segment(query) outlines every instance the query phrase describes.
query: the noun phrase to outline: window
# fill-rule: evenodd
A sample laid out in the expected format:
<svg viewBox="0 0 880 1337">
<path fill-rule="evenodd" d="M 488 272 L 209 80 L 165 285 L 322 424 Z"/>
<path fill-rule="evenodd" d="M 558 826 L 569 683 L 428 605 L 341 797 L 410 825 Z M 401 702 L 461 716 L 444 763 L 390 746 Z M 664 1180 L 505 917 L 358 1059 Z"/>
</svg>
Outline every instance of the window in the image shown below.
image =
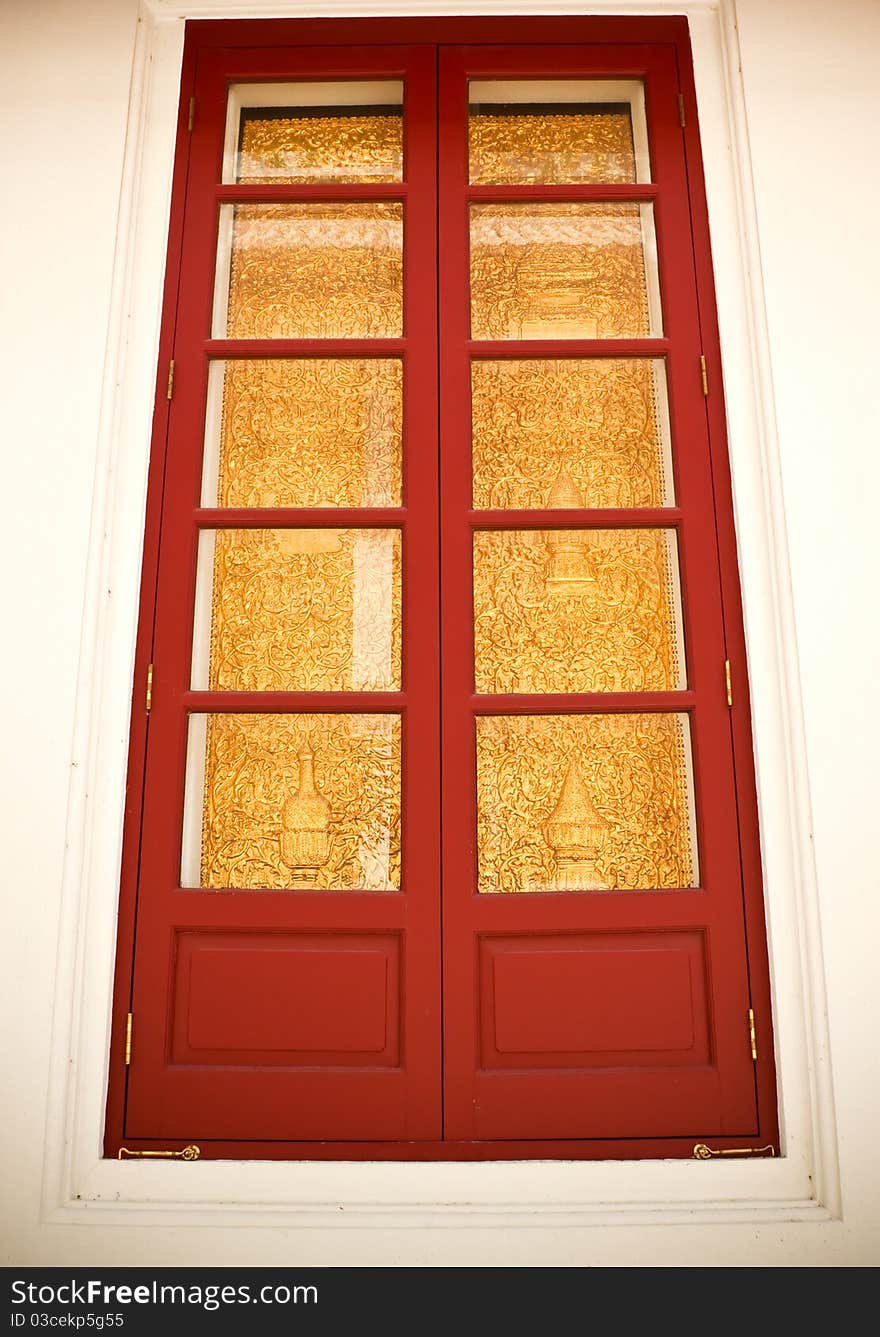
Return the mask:
<svg viewBox="0 0 880 1337">
<path fill-rule="evenodd" d="M 201 1155 L 449 1158 L 655 1156 L 776 1143 L 775 1100 L 745 668 L 706 229 L 685 32 L 680 21 L 451 22 L 373 25 L 363 43 L 343 24 L 195 24 L 188 27 L 135 694 L 106 1153 L 198 1145 Z"/>
</svg>

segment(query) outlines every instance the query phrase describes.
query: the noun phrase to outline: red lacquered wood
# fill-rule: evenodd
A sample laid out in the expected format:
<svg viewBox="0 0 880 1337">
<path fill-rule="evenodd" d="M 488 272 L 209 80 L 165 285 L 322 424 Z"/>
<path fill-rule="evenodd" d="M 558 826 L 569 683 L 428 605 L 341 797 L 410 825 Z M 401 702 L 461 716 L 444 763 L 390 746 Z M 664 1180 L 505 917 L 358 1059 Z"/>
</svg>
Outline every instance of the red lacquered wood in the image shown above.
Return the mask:
<svg viewBox="0 0 880 1337">
<path fill-rule="evenodd" d="M 185 1125 L 188 1137 L 330 1137 L 435 1138 L 441 1135 L 439 937 L 439 779 L 437 613 L 437 485 L 434 50 L 393 49 L 211 53 L 199 61 L 174 346 L 176 369 L 159 559 L 150 747 L 147 758 L 133 1002 L 134 1036 L 124 1135 L 172 1137 Z M 403 546 L 403 693 L 193 693 L 189 691 L 197 530 L 208 520 L 226 523 L 240 516 L 205 516 L 198 507 L 209 354 L 291 355 L 388 354 L 404 358 L 404 508 L 382 515 L 360 510 L 342 517 L 369 525 L 384 518 L 401 529 Z M 228 82 L 258 76 L 310 77 L 318 66 L 331 77 L 404 76 L 408 190 L 404 236 L 404 340 L 388 341 L 249 341 L 244 351 L 231 341 L 209 342 L 217 220 L 217 191 Z M 266 920 L 271 895 L 178 891 L 188 712 L 216 710 L 401 712 L 403 716 L 402 893 L 375 900 L 366 919 L 356 897 L 325 893 L 323 913 L 295 894 L 276 892 L 274 919 Z M 318 951 L 337 987 L 317 991 L 314 1047 L 303 1046 L 302 1028 L 278 1021 L 278 1035 L 292 1035 L 287 1062 L 240 1046 L 258 1023 L 248 1020 L 249 997 L 263 976 L 281 1015 L 302 1005 L 297 979 Z M 360 1008 L 367 1017 L 389 1019 L 386 1040 L 377 1059 L 368 1039 L 360 1056 L 357 1024 L 345 1018 Z M 227 988 L 241 968 L 240 1020 L 225 1010 Z M 211 1005 L 226 1019 L 202 1053 L 191 1035 L 208 1036 Z M 301 524 L 339 524 L 340 516 L 303 511 Z M 345 961 L 363 962 L 365 951 L 371 964 L 355 970 L 351 989 L 343 985 Z M 345 1062 L 325 1043 L 328 1033 L 350 1048 Z M 266 999 L 253 998 L 254 1016 L 270 1016 Z M 216 907 L 223 904 L 227 918 L 214 925 Z M 250 523 L 264 525 L 267 515 L 255 511 Z M 211 1060 L 216 1045 L 229 1062 Z"/>
<path fill-rule="evenodd" d="M 685 110 L 684 137 L 688 168 L 694 256 L 699 296 L 701 340 L 707 363 L 710 393 L 705 401 L 710 447 L 727 652 L 732 666 L 733 704 L 730 714 L 741 847 L 744 910 L 748 940 L 750 993 L 755 1016 L 758 1056 L 755 1071 L 761 1141 L 779 1145 L 779 1126 L 769 967 L 748 672 L 724 402 L 721 355 L 704 176 L 689 33 L 685 30 L 676 42 L 677 60 Z"/>
<path fill-rule="evenodd" d="M 290 931 L 319 928 L 331 931 L 343 912 L 346 925 L 352 930 L 401 930 L 410 923 L 409 897 L 399 892 L 351 891 L 335 893 L 330 897 L 323 893 L 292 891 L 244 890 L 232 888 L 175 888 L 165 890 L 158 896 L 169 916 L 177 917 L 181 925 L 195 922 L 204 927 L 235 929 L 239 927 L 242 908 L 246 907 L 248 924 L 255 929 Z"/>
<path fill-rule="evenodd" d="M 433 44 L 498 43 L 531 45 L 535 43 L 654 43 L 671 44 L 687 42 L 688 20 L 682 16 L 590 17 L 455 17 L 241 20 L 197 20 L 186 25 L 193 44 L 204 50 L 224 47 L 230 51 L 250 47 L 263 48 L 270 61 L 276 56 L 271 47 L 331 45 L 368 47 L 388 43 L 429 43 Z M 283 63 L 274 62 L 266 79 L 284 77 Z M 513 64 L 506 72 L 516 75 L 521 68 Z M 604 72 L 601 66 L 593 70 L 600 78 Z"/>
<path fill-rule="evenodd" d="M 590 201 L 652 201 L 657 195 L 657 185 L 645 184 L 603 185 L 583 184 L 549 185 L 539 184 L 471 185 L 466 189 L 465 196 L 470 201 L 534 202 L 549 201 L 555 202 Z"/>
<path fill-rule="evenodd" d="M 162 682 L 161 686 L 168 706 L 181 705 L 185 711 L 192 713 L 210 712 L 239 713 L 299 713 L 313 711 L 324 713 L 397 713 L 405 710 L 409 702 L 406 693 L 330 692 L 237 692 L 181 691 L 178 686 Z"/>
<path fill-rule="evenodd" d="M 131 737 L 105 1151 L 198 1140 L 203 1158 L 461 1159 L 686 1157 L 707 1137 L 719 1148 L 778 1141 L 769 990 L 748 698 L 709 245 L 687 27 L 682 18 L 591 18 L 244 21 L 188 23 L 157 391 Z M 185 720 L 189 710 L 356 710 L 404 715 L 404 851 L 404 889 L 399 893 L 305 894 L 178 887 Z M 701 887 L 658 891 L 479 896 L 475 893 L 474 730 L 476 715 L 640 710 L 686 711 L 693 735 Z M 474 528 L 604 527 L 675 527 L 682 571 L 688 691 L 675 693 L 483 697 L 473 694 L 470 543 Z M 404 530 L 404 692 L 376 694 L 193 693 L 188 690 L 195 547 L 198 530 L 207 527 L 387 525 Z M 475 512 L 469 509 L 469 358 L 663 356 L 668 371 L 677 506 L 652 512 Z M 385 512 L 198 510 L 199 456 L 210 358 L 398 356 L 405 360 L 405 507 Z M 615 199 L 654 201 L 665 337 L 651 340 L 470 341 L 467 306 L 467 208 L 470 200 Z M 211 279 L 220 201 L 405 199 L 405 338 L 385 340 L 230 340 L 210 338 Z M 626 187 L 470 187 L 467 182 L 464 78 L 484 77 L 640 77 L 646 84 L 653 181 Z M 408 77 L 406 182 L 361 186 L 222 186 L 219 172 L 227 81 L 312 78 Z M 444 511 L 445 939 L 447 1068 L 445 1133 L 439 1115 L 438 713 L 436 475 L 437 470 L 433 194 L 433 50 L 410 43 L 459 45 L 441 53 L 448 82 L 440 108 Z M 299 960 L 316 951 L 343 993 L 350 980 L 372 994 L 363 1018 L 324 1015 L 311 1040 L 350 1047 L 302 1050 L 304 1034 L 260 1002 L 252 1014 L 281 1051 L 255 1051 L 248 1019 L 227 1007 L 230 952 L 293 1009 L 303 1004 L 277 953 Z M 670 994 L 659 1015 L 615 1019 L 629 1052 L 614 1053 L 612 1032 L 581 1056 L 571 1046 L 593 1023 L 589 981 L 578 964 L 605 952 L 638 978 L 638 952 L 650 952 L 655 987 Z M 128 1122 L 122 1057 L 131 983 L 143 797 L 144 845 L 134 997 L 136 1022 Z M 663 1024 L 681 1046 L 684 961 L 698 1002 L 692 1044 L 655 1061 Z M 178 361 L 167 480 L 165 373 L 171 355 Z M 148 757 L 142 683 L 151 658 L 157 667 Z M 744 1060 L 748 1001 L 757 1011 L 759 1064 Z M 734 709 L 723 704 L 723 658 L 734 664 Z M 542 993 L 560 1010 L 587 1008 L 582 1023 L 559 1021 Z M 706 353 L 713 394 L 702 400 L 699 353 Z M 384 980 L 385 1022 L 380 1021 L 370 980 Z M 192 999 L 191 1028 L 173 1011 L 175 997 Z M 195 136 L 185 132 L 191 90 L 197 93 Z M 677 89 L 684 93 L 688 128 L 678 127 Z M 490 983 L 498 961 L 503 964 L 500 992 Z M 524 987 L 539 998 L 531 1010 L 520 996 Z M 272 958 L 264 973 L 253 944 Z"/>
<path fill-rule="evenodd" d="M 204 353 L 210 358 L 217 359 L 238 357 L 245 358 L 301 357 L 317 359 L 348 356 L 357 358 L 380 357 L 384 358 L 402 356 L 410 349 L 406 338 L 362 339 L 271 339 L 261 340 L 241 339 L 237 340 L 205 338 L 202 345 Z"/>
<path fill-rule="evenodd" d="M 642 1139 L 673 1135 L 692 1120 L 716 1136 L 735 1128 L 757 1128 L 753 1067 L 748 1045 L 747 957 L 741 904 L 735 786 L 723 673 L 725 647 L 705 410 L 699 372 L 701 347 L 683 144 L 678 118 L 676 57 L 672 47 L 535 47 L 463 48 L 442 51 L 440 91 L 441 407 L 444 588 L 442 621 L 444 744 L 444 917 L 446 1137 L 462 1139 L 629 1136 Z M 688 693 L 662 694 L 662 708 L 688 712 L 692 737 L 701 894 L 687 898 L 691 916 L 683 926 L 677 914 L 682 894 L 478 896 L 474 716 L 501 706 L 521 715 L 578 710 L 656 708 L 661 696 L 480 698 L 473 695 L 472 530 L 492 523 L 471 510 L 470 437 L 470 359 L 474 356 L 652 356 L 664 353 L 669 380 Z M 583 341 L 476 342 L 469 338 L 467 131 L 467 80 L 471 77 L 589 76 L 601 72 L 607 78 L 634 76 L 645 80 L 664 329 L 663 341 Z M 502 998 L 482 926 L 515 918 L 524 985 L 536 1014 L 535 1026 L 552 1034 L 552 1018 L 540 1019 L 542 992 L 553 993 L 556 961 L 568 962 L 597 944 L 598 959 L 626 962 L 632 1007 L 649 1013 L 651 972 L 640 986 L 636 954 L 611 947 L 645 926 L 647 904 L 655 912 L 643 960 L 680 964 L 682 933 L 689 930 L 694 975 L 706 988 L 689 990 L 694 1030 L 704 1035 L 703 1059 L 649 1062 L 645 1056 L 613 1054 L 603 1069 L 592 1058 L 553 1072 L 546 1053 L 518 1054 L 507 1072 L 487 1058 L 487 1025 L 516 1033 L 517 988 Z M 571 525 L 571 518 L 548 512 L 548 523 Z M 539 527 L 543 513 L 528 512 L 528 527 Z M 679 1015 L 673 1028 L 680 1039 L 683 1021 Z M 506 515 L 499 527 L 514 528 Z"/>
<path fill-rule="evenodd" d="M 619 928 L 623 916 L 628 931 L 686 929 L 696 922 L 703 926 L 719 927 L 718 911 L 705 889 L 697 887 L 661 890 L 645 889 L 598 895 L 588 892 L 573 892 L 563 895 L 553 892 L 522 894 L 507 893 L 475 894 L 471 897 L 470 916 L 477 933 L 495 933 L 530 934 L 534 932 L 535 914 L 540 916 L 542 930 L 565 935 L 581 930 L 588 915 L 591 931 L 609 932 Z"/>
<path fill-rule="evenodd" d="M 466 518 L 472 528 L 493 530 L 510 529 L 577 528 L 652 528 L 677 527 L 682 518 L 682 511 L 676 507 L 664 508 L 644 508 L 636 510 L 601 509 L 553 510 L 491 510 L 469 511 Z"/>
<path fill-rule="evenodd" d="M 193 513 L 194 524 L 200 528 L 399 528 L 408 518 L 407 508 L 389 509 L 346 509 L 328 508 L 273 508 L 253 509 L 225 508 L 200 508 Z"/>
<path fill-rule="evenodd" d="M 184 207 L 190 140 L 187 125 L 188 100 L 193 89 L 197 56 L 190 47 L 184 53 L 171 200 L 171 212 L 163 298 L 163 318 L 160 336 L 148 482 L 137 639 L 135 656 L 123 832 L 119 906 L 104 1142 L 105 1156 L 115 1156 L 123 1136 L 128 1071 L 124 1063 L 128 1011 L 131 1007 L 135 925 L 138 897 L 138 874 L 144 794 L 144 774 L 149 722 L 144 706 L 148 664 L 152 660 L 156 583 L 169 413 L 163 368 L 167 368 L 174 346 L 176 304 L 184 221 Z"/>
<path fill-rule="evenodd" d="M 681 711 L 690 710 L 696 700 L 694 693 L 686 691 L 674 692 L 550 694 L 469 695 L 468 702 L 474 715 L 497 714 L 543 714 L 644 712 Z"/>
<path fill-rule="evenodd" d="M 490 359 L 509 358 L 530 359 L 551 357 L 558 358 L 581 358 L 604 357 L 610 358 L 633 357 L 660 357 L 666 355 L 670 348 L 670 340 L 658 337 L 650 339 L 573 339 L 562 342 L 547 340 L 466 340 L 466 350 L 478 358 Z"/>
<path fill-rule="evenodd" d="M 270 358 L 277 357 L 328 358 L 349 356 L 358 358 L 377 357 L 387 358 L 404 355 L 409 349 L 407 338 L 389 339 L 294 339 L 238 340 L 205 338 L 202 345 L 204 353 L 212 359 L 233 358 Z"/>
<path fill-rule="evenodd" d="M 218 186 L 214 195 L 218 204 L 226 203 L 307 201 L 320 202 L 402 200 L 410 193 L 407 183 L 376 183 L 268 184 L 228 184 Z"/>
</svg>

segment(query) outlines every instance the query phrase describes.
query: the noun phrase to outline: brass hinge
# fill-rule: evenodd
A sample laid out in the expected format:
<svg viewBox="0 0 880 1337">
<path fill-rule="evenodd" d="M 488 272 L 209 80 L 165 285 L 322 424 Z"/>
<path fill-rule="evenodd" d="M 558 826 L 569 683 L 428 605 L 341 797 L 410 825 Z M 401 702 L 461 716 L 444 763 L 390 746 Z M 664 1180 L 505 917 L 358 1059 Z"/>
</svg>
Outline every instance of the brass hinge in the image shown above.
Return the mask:
<svg viewBox="0 0 880 1337">
<path fill-rule="evenodd" d="M 187 128 L 189 132 L 192 132 L 194 126 L 195 110 L 195 96 L 191 96 L 189 100 Z"/>
<path fill-rule="evenodd" d="M 708 397 L 709 392 L 706 360 L 705 356 L 701 353 L 700 361 L 702 389 L 704 397 Z"/>
<path fill-rule="evenodd" d="M 758 1147 L 715 1149 L 711 1148 L 705 1144 L 699 1143 L 694 1146 L 693 1153 L 694 1158 L 704 1160 L 717 1157 L 732 1156 L 765 1155 L 772 1157 L 776 1156 L 775 1148 L 770 1144 Z"/>
<path fill-rule="evenodd" d="M 681 128 L 685 128 L 685 117 L 684 96 L 680 91 L 677 96 L 679 117 L 679 120 Z"/>
<path fill-rule="evenodd" d="M 145 704 L 147 714 L 151 711 L 152 699 L 153 675 L 153 665 L 151 662 L 147 667 L 146 681 Z"/>
<path fill-rule="evenodd" d="M 133 1019 L 131 1011 L 127 1015 L 126 1028 L 125 1051 L 125 1067 L 130 1066 L 131 1060 L 132 1030 L 132 1021 Z"/>
<path fill-rule="evenodd" d="M 757 1046 L 755 1020 L 754 1010 L 750 1008 L 748 1013 L 749 1019 L 749 1033 L 752 1059 L 756 1062 L 758 1057 Z"/>
<path fill-rule="evenodd" d="M 185 1161 L 194 1161 L 200 1159 L 200 1148 L 194 1144 L 189 1144 L 180 1151 L 160 1150 L 131 1150 L 125 1147 L 119 1147 L 117 1160 L 132 1158 L 148 1158 L 181 1159 Z"/>
<path fill-rule="evenodd" d="M 726 659 L 724 663 L 726 694 L 727 703 L 730 708 L 733 704 L 732 687 L 731 667 L 729 659 Z"/>
<path fill-rule="evenodd" d="M 175 361 L 172 359 L 169 364 L 166 388 L 166 398 L 169 402 L 173 398 L 175 373 Z"/>
</svg>

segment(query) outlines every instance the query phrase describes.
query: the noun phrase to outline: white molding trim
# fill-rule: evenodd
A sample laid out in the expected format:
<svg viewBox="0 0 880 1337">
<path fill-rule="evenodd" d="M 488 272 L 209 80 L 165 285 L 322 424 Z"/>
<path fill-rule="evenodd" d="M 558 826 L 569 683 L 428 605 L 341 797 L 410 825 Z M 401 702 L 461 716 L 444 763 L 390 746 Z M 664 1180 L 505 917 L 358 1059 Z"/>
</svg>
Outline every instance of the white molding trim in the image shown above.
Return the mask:
<svg viewBox="0 0 880 1337">
<path fill-rule="evenodd" d="M 840 1197 L 817 890 L 811 839 L 800 689 L 746 105 L 739 59 L 735 0 L 641 3 L 631 0 L 550 3 L 333 0 L 143 0 L 134 55 L 97 460 L 68 812 L 42 1196 L 42 1221 L 65 1225 L 437 1228 L 523 1229 L 657 1224 L 819 1222 L 840 1217 Z M 121 1163 L 101 1158 L 128 728 L 148 460 L 184 18 L 439 15 L 458 14 L 686 14 L 691 25 L 716 275 L 752 691 L 784 1154 L 779 1160 L 727 1161 L 391 1163 L 282 1162 Z"/>
</svg>

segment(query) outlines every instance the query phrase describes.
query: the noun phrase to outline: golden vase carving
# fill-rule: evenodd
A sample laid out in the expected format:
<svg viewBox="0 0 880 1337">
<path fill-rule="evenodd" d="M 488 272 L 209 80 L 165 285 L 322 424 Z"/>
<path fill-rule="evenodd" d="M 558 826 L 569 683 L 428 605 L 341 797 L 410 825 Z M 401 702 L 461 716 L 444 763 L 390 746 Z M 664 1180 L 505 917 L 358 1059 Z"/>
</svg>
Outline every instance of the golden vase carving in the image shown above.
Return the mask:
<svg viewBox="0 0 880 1337">
<path fill-rule="evenodd" d="M 291 869 L 293 887 L 312 887 L 316 882 L 318 871 L 328 859 L 330 851 L 330 805 L 316 788 L 314 780 L 314 754 L 308 749 L 299 754 L 299 788 L 295 795 L 287 799 L 282 809 L 281 852 L 282 861 Z"/>
</svg>

